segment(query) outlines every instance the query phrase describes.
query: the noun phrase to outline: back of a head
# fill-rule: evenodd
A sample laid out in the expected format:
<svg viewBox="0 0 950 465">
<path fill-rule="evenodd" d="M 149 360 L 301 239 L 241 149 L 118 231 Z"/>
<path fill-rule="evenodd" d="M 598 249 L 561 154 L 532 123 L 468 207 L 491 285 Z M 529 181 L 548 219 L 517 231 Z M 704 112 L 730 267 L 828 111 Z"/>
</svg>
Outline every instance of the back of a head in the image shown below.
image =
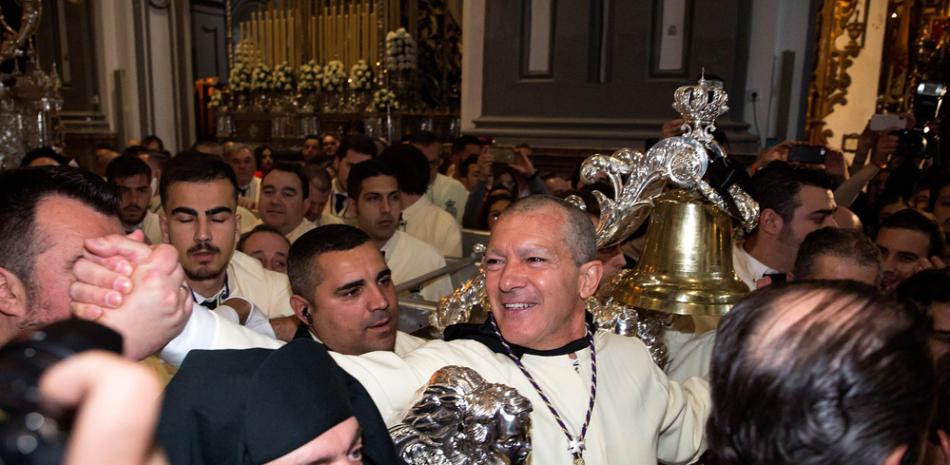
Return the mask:
<svg viewBox="0 0 950 465">
<path fill-rule="evenodd" d="M 33 276 L 34 257 L 37 245 L 43 238 L 36 236 L 35 225 L 37 204 L 42 200 L 50 196 L 60 196 L 76 200 L 100 213 L 111 216 L 118 216 L 119 201 L 115 188 L 91 172 L 67 166 L 48 166 L 23 168 L 0 173 L 0 267 L 6 268 L 25 281 L 31 280 Z"/>
<path fill-rule="evenodd" d="M 876 292 L 874 288 L 848 281 L 798 281 L 758 289 L 733 307 L 720 324 L 713 353 L 711 377 L 713 408 L 707 427 L 709 450 L 718 465 L 880 465 L 901 445 L 909 446 L 904 463 L 914 463 L 925 436 L 933 399 L 934 373 L 927 344 L 927 323 L 912 306 Z"/>
<path fill-rule="evenodd" d="M 361 134 L 352 134 L 344 137 L 340 143 L 340 146 L 336 153 L 336 157 L 340 159 L 344 158 L 349 150 L 375 158 L 378 153 L 377 146 L 372 138 Z"/>
<path fill-rule="evenodd" d="M 162 151 L 165 149 L 164 144 L 161 138 L 156 135 L 148 135 L 141 140 L 141 146 L 148 146 L 152 144 L 157 144 L 157 151 Z"/>
<path fill-rule="evenodd" d="M 420 150 L 411 144 L 396 144 L 386 149 L 379 157 L 382 162 L 388 164 L 396 175 L 401 191 L 409 194 L 422 195 L 428 190 L 429 180 L 429 167 L 428 160 Z"/>
<path fill-rule="evenodd" d="M 441 141 L 435 134 L 430 131 L 420 131 L 412 134 L 408 136 L 408 142 L 416 145 L 425 147 L 437 143 L 441 143 Z"/>
<path fill-rule="evenodd" d="M 348 251 L 360 246 L 370 241 L 369 236 L 361 230 L 353 226 L 341 224 L 332 224 L 318 227 L 309 231 L 293 242 L 289 251 L 288 262 L 288 275 L 293 292 L 298 295 L 308 296 L 319 283 L 321 279 L 315 267 L 315 259 L 324 253 Z"/>
<path fill-rule="evenodd" d="M 894 213 L 888 216 L 881 224 L 879 230 L 888 229 L 902 229 L 920 232 L 929 238 L 928 257 L 943 255 L 944 241 L 944 236 L 937 222 L 927 215 L 914 209 L 907 208 Z"/>
<path fill-rule="evenodd" d="M 911 276 L 900 283 L 896 289 L 896 293 L 898 297 L 914 302 L 923 309 L 926 309 L 934 303 L 950 303 L 950 270 L 946 269 L 928 269 L 919 272 Z"/>
<path fill-rule="evenodd" d="M 828 256 L 850 260 L 862 266 L 875 268 L 880 275 L 883 260 L 879 249 L 872 240 L 861 232 L 857 231 L 827 227 L 812 232 L 805 237 L 799 249 L 793 272 L 795 279 L 817 279 L 813 274 L 815 262 L 819 257 Z"/>
<path fill-rule="evenodd" d="M 163 204 L 167 201 L 169 187 L 177 182 L 190 182 L 194 183 L 215 181 L 221 179 L 226 179 L 232 184 L 234 192 L 234 199 L 237 200 L 238 188 L 236 176 L 231 166 L 220 158 L 215 156 L 197 152 L 182 152 L 168 162 L 163 171 L 159 186 L 159 191 Z"/>
<path fill-rule="evenodd" d="M 151 179 L 151 169 L 148 164 L 135 155 L 131 155 L 123 154 L 109 162 L 106 168 L 106 175 L 108 182 L 115 184 L 117 179 L 127 178 L 133 176 L 140 175 L 144 175 L 147 179 Z"/>
<path fill-rule="evenodd" d="M 468 135 L 466 136 L 462 136 L 455 139 L 452 144 L 452 153 L 459 153 L 465 150 L 467 145 L 475 145 L 481 147 L 483 144 L 477 137 Z"/>
<path fill-rule="evenodd" d="M 791 221 L 794 211 L 799 205 L 796 201 L 796 197 L 804 185 L 827 189 L 831 189 L 831 180 L 824 172 L 814 169 L 794 166 L 781 161 L 773 161 L 753 175 L 751 181 L 754 199 L 758 202 L 760 210 L 770 209 L 776 212 L 786 221 Z"/>
<path fill-rule="evenodd" d="M 562 233 L 558 236 L 564 239 L 565 244 L 571 252 L 572 258 L 576 265 L 582 264 L 594 259 L 597 253 L 595 231 L 592 223 L 587 214 L 571 204 L 560 198 L 548 195 L 533 195 L 519 199 L 510 205 L 499 217 L 499 222 L 510 216 L 532 213 L 548 208 L 552 208 L 561 213 L 565 222 Z M 533 225 L 525 225 L 529 228 Z"/>
<path fill-rule="evenodd" d="M 50 146 L 33 149 L 27 152 L 21 160 L 20 167 L 28 167 L 34 161 L 38 159 L 46 158 L 55 162 L 59 166 L 65 166 L 69 163 L 65 158 L 60 155 Z"/>
</svg>

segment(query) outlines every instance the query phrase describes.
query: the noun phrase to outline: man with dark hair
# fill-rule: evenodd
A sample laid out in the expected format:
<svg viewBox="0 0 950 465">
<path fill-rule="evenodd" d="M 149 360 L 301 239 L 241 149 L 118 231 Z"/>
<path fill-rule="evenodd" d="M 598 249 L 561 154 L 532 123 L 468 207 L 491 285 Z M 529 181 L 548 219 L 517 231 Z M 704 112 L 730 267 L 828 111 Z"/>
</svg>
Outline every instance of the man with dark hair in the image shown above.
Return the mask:
<svg viewBox="0 0 950 465">
<path fill-rule="evenodd" d="M 292 243 L 309 230 L 316 226 L 305 218 L 310 202 L 309 181 L 299 165 L 287 163 L 277 163 L 261 182 L 262 188 L 261 192 L 259 213 L 262 223 L 279 230 Z"/>
<path fill-rule="evenodd" d="M 241 235 L 237 245 L 238 250 L 259 260 L 265 269 L 287 274 L 287 262 L 289 253 L 290 243 L 284 235 L 274 228 L 264 224 L 260 224 L 248 232 Z"/>
<path fill-rule="evenodd" d="M 34 329 L 47 323 L 70 317 L 71 284 L 76 285 L 67 273 L 84 253 L 84 246 L 110 244 L 117 240 L 148 249 L 141 241 L 141 233 L 134 233 L 131 240 L 120 236 L 122 228 L 117 215 L 119 200 L 113 189 L 95 174 L 70 167 L 25 168 L 0 174 L 0 346 L 21 332 Z M 122 273 L 111 280 L 111 290 L 97 294 L 110 303 L 123 300 L 122 294 L 137 289 L 136 296 L 124 296 L 127 306 L 107 315 L 87 315 L 124 335 L 124 355 L 134 359 L 141 359 L 161 348 L 168 338 L 181 331 L 183 319 L 188 319 L 191 307 L 190 297 L 180 290 L 181 272 L 174 249 L 166 245 L 160 245 L 147 252 L 149 262 L 136 264 L 138 273 Z M 72 290 L 82 297 L 85 287 L 80 284 Z M 148 314 L 137 314 L 140 308 L 150 308 Z M 106 304 L 108 308 L 116 308 L 121 304 Z"/>
<path fill-rule="evenodd" d="M 837 227 L 833 215 L 837 207 L 831 189 L 830 179 L 823 172 L 806 168 L 792 166 L 776 160 L 754 174 L 752 178 L 753 196 L 759 205 L 760 211 L 757 227 L 744 242 L 733 246 L 733 265 L 736 273 L 751 289 L 755 289 L 755 283 L 765 275 L 791 272 L 801 242 L 810 232 L 825 227 Z"/>
<path fill-rule="evenodd" d="M 484 144 L 477 137 L 471 136 L 462 136 L 455 139 L 452 144 L 451 153 L 451 160 L 452 164 L 446 174 L 457 179 L 461 179 L 465 174 L 460 168 L 461 163 L 465 160 L 471 157 L 477 158 L 484 151 Z"/>
<path fill-rule="evenodd" d="M 126 156 L 138 157 L 144 161 L 147 159 L 149 153 L 149 149 L 141 145 L 134 145 L 126 147 L 122 152 L 121 155 Z"/>
<path fill-rule="evenodd" d="M 337 134 L 330 132 L 326 132 L 319 137 L 320 147 L 325 157 L 333 158 L 337 156 L 341 142 Z"/>
<path fill-rule="evenodd" d="M 445 340 L 430 340 L 402 356 L 378 350 L 358 356 L 331 353 L 336 362 L 364 385 L 389 426 L 397 422 L 433 373 L 446 365 L 468 366 L 490 381 L 510 385 L 536 405 L 548 405 L 532 412 L 533 461 L 548 465 L 628 463 L 691 463 L 705 451 L 703 430 L 709 406 L 708 385 L 699 378 L 680 383 L 669 381 L 638 339 L 593 330 L 585 315 L 585 301 L 596 292 L 604 268 L 596 257 L 596 244 L 592 223 L 582 211 L 559 199 L 544 195 L 521 199 L 505 211 L 492 233 L 485 261 L 487 294 L 492 311 L 484 324 L 460 325 L 446 332 Z M 362 245 L 366 258 L 349 261 L 357 270 L 342 270 L 340 256 L 329 252 L 322 255 L 333 271 L 318 273 L 317 279 L 342 278 L 322 291 L 339 300 L 348 298 L 366 303 L 359 319 L 358 333 L 383 332 L 393 314 L 382 311 L 383 301 L 394 297 L 381 256 L 372 244 Z M 167 346 L 162 355 L 179 364 L 189 350 L 280 345 L 246 335 L 239 338 L 226 321 L 208 327 L 192 314 L 185 331 Z M 312 266 L 296 264 L 295 257 L 309 255 L 300 249 L 313 237 L 334 226 L 325 226 L 307 234 L 291 250 L 290 274 L 296 277 L 299 266 L 312 271 Z M 302 319 L 313 318 L 311 301 L 295 298 L 294 308 Z M 311 282 L 294 278 L 294 289 L 305 291 Z M 89 285 L 90 273 L 78 273 L 82 285 Z M 99 305 L 92 297 L 82 303 Z M 343 234 L 335 232 L 326 235 L 336 238 Z"/>
<path fill-rule="evenodd" d="M 376 246 L 383 252 L 386 263 L 392 273 L 392 279 L 398 285 L 445 266 L 447 262 L 434 247 L 412 236 L 397 229 L 401 211 L 399 184 L 392 169 L 388 165 L 376 160 L 370 160 L 357 164 L 352 168 L 348 177 L 348 192 L 350 207 L 356 214 L 357 225 L 368 234 Z M 440 298 L 453 292 L 450 277 L 446 275 L 425 285 L 417 292 L 427 300 L 439 303 Z"/>
<path fill-rule="evenodd" d="M 381 253 L 366 233 L 350 225 L 326 225 L 310 231 L 291 247 L 288 271 L 294 294 L 291 300 L 295 313 L 307 331 L 296 336 L 311 337 L 322 342 L 331 350 L 342 354 L 359 355 L 375 351 L 395 352 L 402 355 L 421 345 L 424 340 L 397 331 L 398 309 L 394 283 Z"/>
<path fill-rule="evenodd" d="M 896 293 L 899 297 L 913 302 L 926 312 L 927 316 L 932 319 L 933 329 L 930 339 L 931 350 L 935 361 L 945 357 L 950 357 L 950 270 L 944 269 L 929 269 L 916 273 L 902 282 L 897 286 Z"/>
<path fill-rule="evenodd" d="M 319 135 L 311 134 L 304 137 L 302 144 L 302 154 L 305 161 L 309 161 L 318 157 L 321 155 L 321 141 Z"/>
<path fill-rule="evenodd" d="M 328 204 L 323 213 L 321 224 L 330 224 L 351 223 L 355 221 L 353 213 L 347 211 L 347 177 L 350 169 L 357 163 L 376 158 L 378 153 L 376 145 L 372 138 L 362 135 L 347 135 L 339 146 L 333 162 L 336 175 L 332 184 L 332 189 Z"/>
<path fill-rule="evenodd" d="M 459 179 L 467 190 L 471 190 L 479 179 L 479 158 L 475 156 L 469 156 L 461 162 Z"/>
<path fill-rule="evenodd" d="M 164 144 L 161 138 L 155 135 L 150 135 L 143 138 L 140 144 L 145 147 L 147 150 L 155 152 L 161 152 L 165 150 Z"/>
<path fill-rule="evenodd" d="M 822 228 L 807 235 L 800 246 L 793 271 L 788 279 L 801 280 L 852 280 L 876 287 L 880 286 L 883 260 L 879 249 L 869 237 L 858 231 L 829 228 Z"/>
<path fill-rule="evenodd" d="M 713 407 L 707 433 L 713 463 L 725 465 L 892 465 L 918 462 L 933 404 L 934 372 L 926 344 L 927 327 L 923 318 L 908 305 L 877 293 L 875 289 L 858 283 L 843 281 L 805 281 L 761 288 L 732 308 L 720 324 L 713 357 L 711 378 Z"/>
<path fill-rule="evenodd" d="M 433 204 L 454 216 L 457 222 L 461 224 L 465 209 L 465 204 L 468 198 L 468 191 L 459 180 L 439 173 L 442 156 L 442 143 L 431 131 L 421 131 L 413 134 L 409 138 L 409 142 L 423 153 L 428 161 L 429 173 L 429 183 L 426 195 Z"/>
<path fill-rule="evenodd" d="M 111 160 L 119 156 L 119 153 L 114 146 L 107 144 L 97 144 L 94 149 L 94 159 L 91 167 L 89 167 L 91 171 L 102 177 L 105 177 L 105 171 L 106 167 Z"/>
<path fill-rule="evenodd" d="M 296 328 L 289 303 L 290 287 L 285 275 L 265 269 L 258 260 L 234 249 L 239 236 L 237 205 L 237 182 L 234 172 L 229 165 L 219 158 L 205 154 L 187 153 L 173 158 L 167 165 L 160 186 L 164 212 L 162 227 L 165 240 L 176 248 L 195 301 L 208 309 L 216 310 L 220 304 L 235 310 L 235 315 L 225 308 L 221 315 L 236 320 L 263 334 L 289 340 Z M 234 297 L 242 298 L 254 305 L 227 304 Z M 274 320 L 273 324 L 267 324 L 267 319 Z"/>
<path fill-rule="evenodd" d="M 309 181 L 309 188 L 311 201 L 308 209 L 305 215 L 306 219 L 318 226 L 322 224 L 322 216 L 324 211 L 331 196 L 332 183 L 333 181 L 327 170 L 322 164 L 308 163 L 303 167 L 304 173 L 307 177 Z"/>
<path fill-rule="evenodd" d="M 151 184 L 152 174 L 149 165 L 136 156 L 132 155 L 122 155 L 112 160 L 106 168 L 106 177 L 108 182 L 116 187 L 120 200 L 118 215 L 126 234 L 138 229 L 142 230 L 150 243 L 156 244 L 162 242 L 162 235 L 159 217 L 148 209 L 151 198 Z"/>
<path fill-rule="evenodd" d="M 239 197 L 238 199 L 239 205 L 252 211 L 256 210 L 259 200 L 261 185 L 261 179 L 256 177 L 257 164 L 252 150 L 246 144 L 236 143 L 225 152 L 224 159 L 233 169 L 237 178 Z"/>
<path fill-rule="evenodd" d="M 462 252 L 461 229 L 453 216 L 433 204 L 425 194 L 428 188 L 429 167 L 425 155 L 411 144 L 397 144 L 385 150 L 380 156 L 381 161 L 391 166 L 396 176 L 401 193 L 402 218 L 405 232 L 435 247 L 441 255 L 448 257 L 460 257 Z"/>
<path fill-rule="evenodd" d="M 884 261 L 882 287 L 888 292 L 893 292 L 902 281 L 920 270 L 936 267 L 941 269 L 944 265 L 942 258 L 944 243 L 943 234 L 936 222 L 925 214 L 913 209 L 905 209 L 888 216 L 882 223 L 875 238 L 875 242 L 881 251 Z"/>
</svg>

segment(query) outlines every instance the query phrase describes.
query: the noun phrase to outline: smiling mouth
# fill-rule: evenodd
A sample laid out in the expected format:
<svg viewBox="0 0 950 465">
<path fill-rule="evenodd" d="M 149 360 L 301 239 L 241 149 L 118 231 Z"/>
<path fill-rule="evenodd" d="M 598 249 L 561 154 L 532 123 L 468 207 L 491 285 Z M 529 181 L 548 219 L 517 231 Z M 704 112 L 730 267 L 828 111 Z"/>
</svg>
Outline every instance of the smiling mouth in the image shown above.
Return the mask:
<svg viewBox="0 0 950 465">
<path fill-rule="evenodd" d="M 537 304 L 529 303 L 506 303 L 502 306 L 507 310 L 523 310 L 534 307 Z"/>
<path fill-rule="evenodd" d="M 374 330 L 379 330 L 388 328 L 389 325 L 391 321 L 391 318 L 387 317 L 385 319 L 375 323 L 367 327 L 367 329 Z"/>
</svg>

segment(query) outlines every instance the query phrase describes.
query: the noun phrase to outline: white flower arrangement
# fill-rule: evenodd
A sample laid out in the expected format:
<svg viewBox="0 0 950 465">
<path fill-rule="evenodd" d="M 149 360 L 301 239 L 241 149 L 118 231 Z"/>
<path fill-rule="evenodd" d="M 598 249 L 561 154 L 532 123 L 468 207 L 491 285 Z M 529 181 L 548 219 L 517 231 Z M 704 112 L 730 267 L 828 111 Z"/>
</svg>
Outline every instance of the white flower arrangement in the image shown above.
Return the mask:
<svg viewBox="0 0 950 465">
<path fill-rule="evenodd" d="M 229 72 L 228 84 L 231 92 L 245 92 L 251 90 L 251 70 L 244 62 L 236 62 Z"/>
<path fill-rule="evenodd" d="M 293 69 L 287 62 L 283 62 L 274 67 L 273 80 L 273 88 L 278 91 L 285 92 L 291 92 L 295 90 L 295 78 Z"/>
<path fill-rule="evenodd" d="M 222 112 L 227 112 L 228 108 L 226 104 L 228 95 L 227 91 L 214 89 L 210 96 L 206 107 L 210 110 L 218 110 Z"/>
<path fill-rule="evenodd" d="M 372 90 L 373 86 L 373 73 L 366 61 L 361 59 L 351 68 L 349 80 L 349 87 L 354 90 L 368 92 Z"/>
<path fill-rule="evenodd" d="M 373 92 L 373 106 L 379 111 L 394 110 L 399 109 L 399 105 L 395 93 L 388 89 L 383 88 Z"/>
<path fill-rule="evenodd" d="M 315 60 L 311 59 L 310 61 L 301 65 L 298 71 L 298 81 L 297 85 L 298 91 L 305 92 L 314 92 L 319 90 L 322 84 L 323 76 L 322 68 Z"/>
<path fill-rule="evenodd" d="M 338 60 L 332 60 L 325 66 L 323 76 L 323 88 L 328 91 L 333 92 L 340 92 L 344 90 L 344 87 L 347 83 L 347 75 L 344 64 Z"/>
<path fill-rule="evenodd" d="M 392 71 L 411 70 L 416 68 L 417 47 L 415 41 L 405 28 L 400 28 L 395 31 L 391 31 L 386 35 L 385 60 L 385 66 L 387 70 Z"/>
<path fill-rule="evenodd" d="M 269 66 L 263 63 L 258 63 L 253 69 L 251 73 L 250 86 L 253 91 L 269 91 L 274 89 L 274 79 L 273 72 Z"/>
</svg>

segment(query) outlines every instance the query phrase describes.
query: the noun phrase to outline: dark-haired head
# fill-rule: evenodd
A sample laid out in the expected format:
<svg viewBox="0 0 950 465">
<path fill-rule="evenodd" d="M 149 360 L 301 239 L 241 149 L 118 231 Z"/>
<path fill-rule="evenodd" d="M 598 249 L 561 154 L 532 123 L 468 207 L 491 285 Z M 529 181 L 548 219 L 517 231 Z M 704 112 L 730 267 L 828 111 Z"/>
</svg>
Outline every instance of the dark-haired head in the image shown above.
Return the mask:
<svg viewBox="0 0 950 465">
<path fill-rule="evenodd" d="M 428 188 L 430 172 L 427 158 L 419 149 L 410 144 L 396 144 L 386 149 L 380 156 L 380 160 L 390 166 L 396 175 L 401 191 L 409 194 L 420 195 L 425 194 Z"/>
<path fill-rule="evenodd" d="M 481 140 L 474 136 L 462 136 L 453 140 L 452 147 L 452 153 L 455 154 L 466 152 L 468 146 L 474 146 L 473 148 L 480 149 L 483 145 Z"/>
<path fill-rule="evenodd" d="M 139 175 L 144 175 L 148 181 L 151 177 L 151 169 L 148 164 L 137 156 L 133 155 L 127 155 L 123 154 L 109 162 L 106 168 L 106 177 L 109 183 L 115 184 L 118 179 Z"/>
<path fill-rule="evenodd" d="M 896 292 L 899 297 L 915 303 L 933 323 L 933 329 L 930 340 L 932 353 L 935 360 L 946 357 L 950 357 L 950 270 L 945 269 L 930 269 L 919 272 L 906 279 L 898 285 Z"/>
<path fill-rule="evenodd" d="M 298 295 L 309 296 L 320 282 L 321 278 L 316 266 L 316 258 L 325 253 L 348 251 L 360 246 L 370 241 L 369 235 L 354 226 L 339 224 L 332 224 L 318 227 L 304 234 L 293 243 L 290 249 L 288 261 L 288 274 L 293 292 Z"/>
<path fill-rule="evenodd" d="M 874 288 L 850 281 L 801 281 L 759 289 L 738 303 L 721 321 L 713 354 L 711 380 L 713 409 L 706 429 L 713 463 L 725 465 L 829 465 L 836 464 L 879 465 L 903 447 L 907 447 L 902 463 L 917 464 L 933 405 L 934 373 L 926 345 L 927 325 L 917 310 L 902 302 L 877 293 Z"/>
<path fill-rule="evenodd" d="M 828 279 L 850 279 L 874 286 L 879 285 L 881 277 L 883 260 L 879 249 L 870 238 L 858 231 L 826 227 L 815 231 L 806 236 L 799 249 L 793 273 L 796 280 Z"/>
<path fill-rule="evenodd" d="M 202 183 L 225 179 L 233 186 L 233 197 L 236 203 L 238 194 L 238 186 L 236 176 L 231 166 L 223 161 L 220 157 L 198 152 L 182 152 L 167 162 L 159 184 L 159 192 L 163 202 L 167 201 L 170 187 L 174 184 L 180 182 Z"/>
<path fill-rule="evenodd" d="M 924 235 L 927 239 L 926 249 L 928 254 L 927 258 L 934 256 L 943 256 L 944 239 L 943 234 L 935 221 L 929 216 L 914 209 L 906 208 L 890 215 L 881 223 L 879 230 L 890 229 L 901 229 L 919 232 Z"/>
<path fill-rule="evenodd" d="M 161 138 L 155 135 L 149 135 L 142 139 L 141 145 L 149 149 L 147 150 L 160 152 L 165 150 L 164 144 Z"/>
</svg>

